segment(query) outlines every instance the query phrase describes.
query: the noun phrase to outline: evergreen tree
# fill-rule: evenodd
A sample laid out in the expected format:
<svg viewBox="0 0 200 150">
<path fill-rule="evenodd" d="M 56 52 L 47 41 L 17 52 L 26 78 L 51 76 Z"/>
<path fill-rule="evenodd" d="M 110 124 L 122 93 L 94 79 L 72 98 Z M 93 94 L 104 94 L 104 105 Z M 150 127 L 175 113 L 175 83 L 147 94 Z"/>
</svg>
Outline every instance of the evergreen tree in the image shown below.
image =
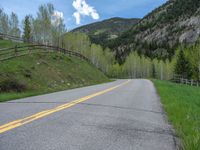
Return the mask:
<svg viewBox="0 0 200 150">
<path fill-rule="evenodd" d="M 190 63 L 186 58 L 184 53 L 183 50 L 180 50 L 180 51 L 177 57 L 177 61 L 175 67 L 175 73 L 179 75 L 181 75 L 188 78 L 191 78 L 191 68 Z"/>
<path fill-rule="evenodd" d="M 31 40 L 31 26 L 29 18 L 29 16 L 27 16 L 25 17 L 24 26 L 24 32 L 23 36 L 24 42 L 30 42 Z"/>
</svg>

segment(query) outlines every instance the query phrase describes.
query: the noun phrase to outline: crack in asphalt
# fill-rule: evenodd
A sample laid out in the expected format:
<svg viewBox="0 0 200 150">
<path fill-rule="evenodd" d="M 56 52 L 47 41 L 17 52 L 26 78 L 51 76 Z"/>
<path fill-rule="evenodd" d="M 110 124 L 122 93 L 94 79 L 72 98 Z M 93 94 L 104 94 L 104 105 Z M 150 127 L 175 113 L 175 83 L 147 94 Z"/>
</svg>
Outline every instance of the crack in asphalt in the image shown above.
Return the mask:
<svg viewBox="0 0 200 150">
<path fill-rule="evenodd" d="M 79 105 L 86 105 L 97 106 L 102 107 L 115 108 L 120 109 L 133 110 L 145 112 L 149 112 L 153 113 L 164 114 L 163 112 L 156 111 L 143 109 L 139 108 L 129 107 L 116 106 L 112 105 L 108 105 L 98 104 L 84 103 L 79 103 Z"/>
<path fill-rule="evenodd" d="M 179 137 L 172 131 L 174 130 L 167 130 L 159 128 L 158 128 L 154 130 L 150 130 L 138 128 L 128 128 L 130 129 L 123 128 L 123 129 L 115 127 L 109 126 L 108 125 L 106 126 L 97 125 L 93 124 L 82 124 L 82 126 L 94 127 L 102 129 L 112 130 L 121 131 L 119 132 L 130 131 L 143 132 L 157 134 L 166 135 L 170 135 L 174 137 Z"/>
<path fill-rule="evenodd" d="M 132 110 L 136 111 L 149 112 L 159 114 L 165 114 L 164 112 L 158 111 L 149 110 L 145 109 L 130 107 L 124 107 L 120 106 L 108 105 L 99 104 L 85 103 L 80 103 L 76 105 L 86 105 L 93 106 L 102 107 L 115 108 L 119 109 Z M 64 104 L 68 102 L 4 102 L 2 103 L 9 104 Z"/>
</svg>

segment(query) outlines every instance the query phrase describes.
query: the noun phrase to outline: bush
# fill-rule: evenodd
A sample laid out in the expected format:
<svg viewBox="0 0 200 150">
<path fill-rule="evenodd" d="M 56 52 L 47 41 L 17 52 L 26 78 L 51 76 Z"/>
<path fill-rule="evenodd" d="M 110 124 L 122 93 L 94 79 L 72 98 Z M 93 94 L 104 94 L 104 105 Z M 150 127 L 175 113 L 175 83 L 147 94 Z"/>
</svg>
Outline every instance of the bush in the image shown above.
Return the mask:
<svg viewBox="0 0 200 150">
<path fill-rule="evenodd" d="M 31 70 L 27 69 L 23 70 L 23 73 L 24 77 L 29 78 L 33 77 L 32 76 L 32 74 Z"/>
<path fill-rule="evenodd" d="M 5 79 L 1 81 L 0 82 L 0 92 L 21 92 L 27 89 L 26 85 L 25 84 L 20 82 L 15 79 Z"/>
</svg>

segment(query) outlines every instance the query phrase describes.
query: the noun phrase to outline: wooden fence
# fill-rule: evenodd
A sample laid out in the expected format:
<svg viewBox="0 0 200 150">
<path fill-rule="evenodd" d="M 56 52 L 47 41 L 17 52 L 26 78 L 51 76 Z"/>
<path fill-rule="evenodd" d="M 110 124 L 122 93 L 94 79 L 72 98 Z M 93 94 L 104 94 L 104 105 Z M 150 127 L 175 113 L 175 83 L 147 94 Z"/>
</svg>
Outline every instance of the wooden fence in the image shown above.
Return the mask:
<svg viewBox="0 0 200 150">
<path fill-rule="evenodd" d="M 27 45 L 23 46 L 20 46 L 16 45 L 15 47 L 7 48 L 0 49 L 0 61 L 3 61 L 17 57 L 23 56 L 28 54 L 39 53 L 56 52 L 62 53 L 70 56 L 74 56 L 79 58 L 85 60 L 90 63 L 90 60 L 86 57 L 80 53 L 69 50 L 62 48 L 50 45 L 38 44 L 31 42 L 32 44 Z M 0 33 L 0 39 L 7 39 L 20 42 L 23 42 L 23 40 L 22 38 L 13 36 Z"/>
<path fill-rule="evenodd" d="M 172 81 L 177 83 L 184 84 L 192 86 L 196 86 L 199 87 L 200 85 L 200 81 L 195 80 L 191 79 L 188 79 L 180 75 L 174 75 Z"/>
<path fill-rule="evenodd" d="M 0 49 L 0 61 L 3 61 L 17 57 L 18 57 L 30 54 L 36 53 L 40 53 L 57 52 L 62 53 L 70 56 L 74 56 L 87 61 L 90 62 L 90 60 L 86 57 L 79 53 L 72 51 L 57 47 L 45 45 L 28 45 L 24 46 L 17 46 L 10 48 L 6 48 Z"/>
</svg>

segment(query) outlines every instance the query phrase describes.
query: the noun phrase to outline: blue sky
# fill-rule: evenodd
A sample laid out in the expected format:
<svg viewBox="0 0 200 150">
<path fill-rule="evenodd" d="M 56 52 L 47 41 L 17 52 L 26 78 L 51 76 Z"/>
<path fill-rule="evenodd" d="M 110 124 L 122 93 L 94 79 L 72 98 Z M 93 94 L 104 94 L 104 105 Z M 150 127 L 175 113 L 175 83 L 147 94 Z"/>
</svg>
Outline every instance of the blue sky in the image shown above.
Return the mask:
<svg viewBox="0 0 200 150">
<path fill-rule="evenodd" d="M 94 22 L 99 21 L 113 17 L 136 18 L 140 18 L 144 17 L 147 13 L 152 11 L 152 10 L 166 2 L 168 0 L 1 0 L 0 3 L 0 7 L 4 9 L 5 12 L 9 14 L 13 11 L 13 12 L 17 13 L 18 16 L 21 21 L 24 18 L 26 14 L 31 14 L 35 17 L 39 6 L 43 4 L 50 3 L 52 3 L 57 11 L 63 13 L 64 21 L 65 19 L 66 26 L 68 29 L 72 29 L 79 26 L 90 23 Z M 73 3 L 74 1 L 74 5 L 72 5 Z"/>
</svg>

